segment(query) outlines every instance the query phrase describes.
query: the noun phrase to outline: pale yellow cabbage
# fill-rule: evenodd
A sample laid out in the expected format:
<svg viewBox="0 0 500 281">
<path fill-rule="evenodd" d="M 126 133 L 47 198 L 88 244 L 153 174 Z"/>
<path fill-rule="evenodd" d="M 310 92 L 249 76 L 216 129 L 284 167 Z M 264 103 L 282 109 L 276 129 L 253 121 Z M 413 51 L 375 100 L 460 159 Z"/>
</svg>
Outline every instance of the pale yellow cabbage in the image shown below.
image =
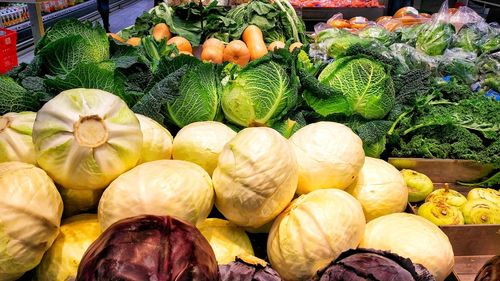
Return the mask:
<svg viewBox="0 0 500 281">
<path fill-rule="evenodd" d="M 33 124 L 37 113 L 31 112 L 22 112 L 20 113 L 8 113 L 0 117 L 0 162 L 18 161 L 36 165 L 36 157 L 32 139 L 32 134 Z"/>
<path fill-rule="evenodd" d="M 139 121 L 143 137 L 143 142 L 141 152 L 141 157 L 139 163 L 151 162 L 156 160 L 171 159 L 172 153 L 172 146 L 173 138 L 169 131 L 160 124 L 152 119 L 148 117 L 138 114 L 136 115 Z"/>
<path fill-rule="evenodd" d="M 46 250 L 50 247 L 58 235 L 63 206 L 62 200 L 53 182 L 44 171 L 30 164 L 18 162 L 5 162 L 0 164 L 0 281 L 11 281 L 15 280 L 28 271 L 37 266 Z"/>
<path fill-rule="evenodd" d="M 451 273 L 454 263 L 454 256 L 451 244 L 445 233 L 436 225 L 424 218 L 416 215 L 405 213 L 395 213 L 374 219 L 367 224 L 364 237 L 359 247 L 390 251 L 406 258 L 410 258 L 412 262 L 421 264 L 429 270 L 433 274 L 437 281 L 442 281 Z"/>
<path fill-rule="evenodd" d="M 44 105 L 37 114 L 33 129 L 33 138 L 38 164 L 59 184 L 65 188 L 74 189 L 99 189 L 104 188 L 119 175 L 135 166 L 139 160 L 142 144 L 142 135 L 138 119 L 122 100 L 113 94 L 99 90 L 91 89 L 73 89 L 61 93 Z"/>
<path fill-rule="evenodd" d="M 255 127 L 242 130 L 225 146 L 219 157 L 218 165 L 213 174 L 214 187 L 216 194 L 216 205 L 219 211 L 230 221 L 242 227 L 258 228 L 272 220 L 289 204 L 293 197 L 296 189 L 298 177 L 297 172 L 297 163 L 294 155 L 287 140 L 276 131 L 272 129 L 263 127 Z"/>
<path fill-rule="evenodd" d="M 65 218 L 83 213 L 87 211 L 92 211 L 96 209 L 104 189 L 96 190 L 82 190 L 68 189 L 60 187 L 58 188 L 62 198 L 64 206 L 63 217 Z"/>
<path fill-rule="evenodd" d="M 284 280 L 291 281 L 308 280 L 315 275 L 317 271 L 324 268 L 345 251 L 357 247 L 361 240 L 365 229 L 365 220 L 362 208 L 359 202 L 347 192 L 337 189 L 319 189 L 299 197 L 277 218 L 272 227 L 267 241 L 267 253 L 272 266 L 281 276 Z"/>
<path fill-rule="evenodd" d="M 404 211 L 408 202 L 408 190 L 404 178 L 396 168 L 390 164 L 380 159 L 366 157 L 362 168 L 356 180 L 346 191 L 355 197 L 361 203 L 367 222 L 378 217 L 389 214 Z"/>
<path fill-rule="evenodd" d="M 195 224 L 205 220 L 213 207 L 214 193 L 212 182 L 209 175 L 199 166 L 190 162 L 177 160 L 159 160 L 142 164 L 123 174 L 113 181 L 104 192 L 98 205 L 98 216 L 102 230 L 106 229 L 112 224 L 122 219 L 144 214 L 159 215 L 171 215 L 188 221 Z"/>
<path fill-rule="evenodd" d="M 345 189 L 354 182 L 363 165 L 365 157 L 361 139 L 348 127 L 339 123 L 329 122 L 317 122 L 306 126 L 298 130 L 289 140 L 295 152 L 299 166 L 299 181 L 297 191 L 298 194 L 304 194 L 316 189 L 331 188 Z"/>
<path fill-rule="evenodd" d="M 97 219 L 97 215 L 91 214 L 81 214 L 67 219 L 62 222 L 59 235 L 50 248 L 45 254 L 36 271 L 36 281 L 66 281 L 76 277 L 78 266 L 83 255 L 87 249 L 100 235 L 100 227 Z"/>
<path fill-rule="evenodd" d="M 210 244 L 215 254 L 218 264 L 227 264 L 235 260 L 235 256 L 255 255 L 249 238 L 245 231 L 237 226 L 226 220 L 214 218 L 209 218 L 197 225 L 197 227 Z"/>
<path fill-rule="evenodd" d="M 197 164 L 204 168 L 211 176 L 218 163 L 218 158 L 226 143 L 230 141 L 237 133 L 223 123 L 212 121 L 205 121 L 192 123 L 182 128 L 175 137 L 173 143 L 173 159 L 189 161 Z"/>
</svg>

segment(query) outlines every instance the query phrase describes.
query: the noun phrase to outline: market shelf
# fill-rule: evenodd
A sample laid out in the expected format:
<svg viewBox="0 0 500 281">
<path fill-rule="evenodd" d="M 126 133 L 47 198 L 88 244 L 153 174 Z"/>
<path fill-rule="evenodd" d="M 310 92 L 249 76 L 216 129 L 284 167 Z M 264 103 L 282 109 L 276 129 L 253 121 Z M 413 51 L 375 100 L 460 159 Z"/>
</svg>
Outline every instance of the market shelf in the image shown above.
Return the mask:
<svg viewBox="0 0 500 281">
<path fill-rule="evenodd" d="M 65 18 L 77 18 L 81 20 L 88 20 L 95 21 L 101 18 L 97 11 L 96 2 L 95 0 L 90 0 L 71 7 L 44 15 L 43 20 L 45 28 L 50 27 L 58 21 Z M 22 51 L 33 46 L 33 40 L 30 23 L 31 22 L 27 21 L 16 25 L 10 26 L 9 29 L 17 31 L 18 35 L 17 44 L 17 49 L 22 55 Z M 110 0 L 110 11 L 113 11 L 134 3 L 134 0 Z"/>
</svg>

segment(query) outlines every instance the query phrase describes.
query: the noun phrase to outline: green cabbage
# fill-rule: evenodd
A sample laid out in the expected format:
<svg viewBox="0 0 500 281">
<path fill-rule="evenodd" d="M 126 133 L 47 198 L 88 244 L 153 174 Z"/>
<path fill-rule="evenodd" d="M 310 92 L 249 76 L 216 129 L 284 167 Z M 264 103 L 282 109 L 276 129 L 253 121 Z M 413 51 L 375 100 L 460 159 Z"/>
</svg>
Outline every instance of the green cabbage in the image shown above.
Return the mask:
<svg viewBox="0 0 500 281">
<path fill-rule="evenodd" d="M 48 73 L 55 74 L 66 74 L 80 63 L 98 63 L 109 58 L 109 42 L 105 31 L 102 27 L 93 25 L 89 22 L 82 22 L 76 19 L 66 19 L 58 22 L 49 30 L 36 47 L 35 54 L 41 56 L 45 68 Z"/>
<path fill-rule="evenodd" d="M 341 58 L 326 67 L 319 76 L 319 82 L 328 86 L 332 89 L 334 93 L 327 97 L 321 97 L 310 91 L 305 92 L 304 97 L 309 105 L 320 115 L 325 116 L 336 113 L 341 113 L 349 115 L 354 113 L 360 115 L 366 119 L 381 119 L 390 111 L 394 104 L 395 96 L 395 92 L 392 78 L 386 67 L 382 62 L 362 56 L 351 56 Z"/>
<path fill-rule="evenodd" d="M 250 64 L 238 73 L 236 78 L 227 82 L 223 89 L 222 98 L 222 108 L 227 119 L 233 123 L 244 127 L 268 125 L 284 116 L 296 103 L 297 99 L 297 89 L 293 80 L 281 65 L 273 61 L 266 61 L 262 63 Z"/>
<path fill-rule="evenodd" d="M 222 90 L 219 67 L 211 63 L 203 63 L 196 58 L 185 55 L 181 55 L 173 59 L 166 58 L 160 61 L 157 72 L 151 85 L 144 96 L 132 107 L 133 111 L 151 118 L 160 123 L 168 122 L 182 128 L 188 124 L 200 121 L 222 121 L 222 112 L 220 109 L 220 96 Z"/>
</svg>

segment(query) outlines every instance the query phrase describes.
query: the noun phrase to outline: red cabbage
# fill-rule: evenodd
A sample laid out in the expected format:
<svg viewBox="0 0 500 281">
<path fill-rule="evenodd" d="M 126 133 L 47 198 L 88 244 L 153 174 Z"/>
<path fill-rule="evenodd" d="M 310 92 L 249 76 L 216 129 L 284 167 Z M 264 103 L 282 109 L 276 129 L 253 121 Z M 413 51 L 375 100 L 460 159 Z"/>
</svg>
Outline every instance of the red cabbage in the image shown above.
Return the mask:
<svg viewBox="0 0 500 281">
<path fill-rule="evenodd" d="M 318 273 L 318 275 L 311 280 L 318 281 L 363 281 L 367 280 L 378 281 L 398 281 L 402 280 L 409 281 L 436 281 L 430 272 L 421 265 L 415 266 L 410 260 L 399 256 L 393 253 L 369 249 L 361 249 L 349 250 L 343 253 L 323 271 Z"/>
<path fill-rule="evenodd" d="M 251 256 L 244 256 L 246 257 L 237 258 L 236 261 L 223 265 L 219 265 L 219 268 L 221 280 L 219 281 L 283 281 L 279 275 L 275 270 L 268 266 L 266 262 L 255 257 Z"/>
<path fill-rule="evenodd" d="M 76 281 L 102 281 L 106 280 L 137 281 L 157 280 L 162 281 L 219 281 L 219 274 L 215 255 L 209 243 L 193 225 L 175 218 L 167 216 L 159 216 L 145 215 L 122 220 L 109 227 L 89 248 L 84 255 L 79 266 Z"/>
</svg>

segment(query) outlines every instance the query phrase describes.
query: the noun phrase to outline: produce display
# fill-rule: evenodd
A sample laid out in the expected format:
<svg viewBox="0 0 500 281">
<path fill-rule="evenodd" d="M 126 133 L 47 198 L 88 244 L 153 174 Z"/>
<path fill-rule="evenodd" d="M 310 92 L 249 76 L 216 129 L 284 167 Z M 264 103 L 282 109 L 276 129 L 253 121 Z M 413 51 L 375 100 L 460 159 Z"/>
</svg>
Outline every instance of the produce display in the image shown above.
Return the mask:
<svg viewBox="0 0 500 281">
<path fill-rule="evenodd" d="M 348 21 L 323 23 L 311 37 L 288 1 L 255 0 L 228 9 L 212 3 L 186 3 L 174 7 L 163 3 L 140 16 L 134 25 L 116 34 L 106 34 L 100 26 L 72 19 L 61 21 L 49 28 L 35 48 L 35 58 L 0 78 L 0 281 L 29 280 L 74 281 L 93 280 L 226 280 L 317 281 L 346 280 L 445 280 L 452 272 L 455 263 L 452 243 L 440 226 L 463 224 L 500 224 L 500 103 L 495 98 L 500 67 L 499 27 L 472 16 L 458 22 L 455 15 L 467 13 L 467 7 L 452 13 L 446 9 L 428 17 L 408 8 L 377 23 L 358 17 Z M 469 189 L 438 188 L 427 175 L 408 169 L 400 171 L 384 160 L 390 157 L 452 158 L 477 161 L 492 171 L 476 182 L 460 182 Z M 384 20 L 402 23 L 394 29 L 382 24 Z"/>
</svg>

